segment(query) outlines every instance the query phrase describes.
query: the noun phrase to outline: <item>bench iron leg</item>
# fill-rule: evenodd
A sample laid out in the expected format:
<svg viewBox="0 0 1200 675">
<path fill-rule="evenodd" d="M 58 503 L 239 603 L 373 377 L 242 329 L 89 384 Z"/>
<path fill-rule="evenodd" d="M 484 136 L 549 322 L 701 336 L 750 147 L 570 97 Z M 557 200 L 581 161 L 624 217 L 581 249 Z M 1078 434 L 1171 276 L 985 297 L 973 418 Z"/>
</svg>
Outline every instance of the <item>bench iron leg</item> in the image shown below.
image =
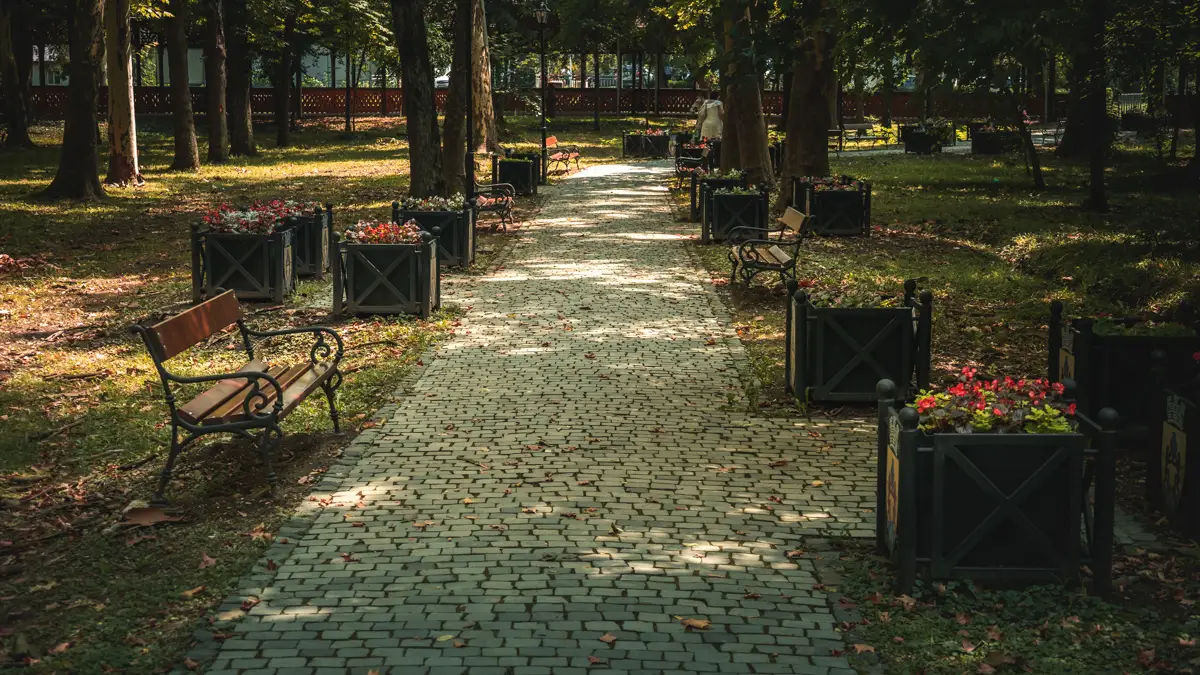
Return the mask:
<svg viewBox="0 0 1200 675">
<path fill-rule="evenodd" d="M 168 458 L 164 467 L 161 472 L 157 489 L 150 503 L 155 506 L 165 506 L 167 502 L 164 496 L 166 487 L 169 482 L 172 475 L 173 466 L 182 449 L 182 445 L 179 441 L 179 432 L 178 425 L 173 422 L 171 426 L 171 445 Z"/>
<path fill-rule="evenodd" d="M 335 392 L 342 384 L 342 377 L 340 371 L 336 371 L 321 385 L 327 399 L 330 410 L 330 415 L 335 433 L 340 433 L 339 417 L 336 405 Z"/>
<path fill-rule="evenodd" d="M 272 458 L 280 443 L 282 436 L 282 430 L 276 425 L 272 424 L 265 428 L 257 440 L 259 453 L 267 472 L 267 479 L 272 499 L 276 496 L 278 477 L 273 467 Z"/>
</svg>

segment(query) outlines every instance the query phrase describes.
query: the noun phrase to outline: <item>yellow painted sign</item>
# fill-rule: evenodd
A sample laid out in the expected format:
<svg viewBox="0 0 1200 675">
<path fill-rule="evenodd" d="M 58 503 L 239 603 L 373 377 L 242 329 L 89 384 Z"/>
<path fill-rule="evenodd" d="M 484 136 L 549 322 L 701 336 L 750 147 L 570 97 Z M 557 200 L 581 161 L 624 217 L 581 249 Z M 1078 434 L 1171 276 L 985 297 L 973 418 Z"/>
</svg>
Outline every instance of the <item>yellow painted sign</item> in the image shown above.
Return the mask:
<svg viewBox="0 0 1200 675">
<path fill-rule="evenodd" d="M 899 509 L 899 476 L 900 464 L 898 456 L 899 435 L 900 429 L 898 416 L 893 413 L 889 419 L 889 442 L 887 450 L 886 473 L 886 523 L 885 540 L 890 551 L 895 549 Z"/>
<path fill-rule="evenodd" d="M 1184 406 L 1182 400 L 1175 396 L 1169 396 L 1167 404 L 1167 418 L 1163 424 L 1161 455 L 1161 484 L 1163 507 L 1166 513 L 1172 513 L 1178 509 L 1182 500 L 1186 462 L 1186 435 L 1184 431 Z"/>
</svg>

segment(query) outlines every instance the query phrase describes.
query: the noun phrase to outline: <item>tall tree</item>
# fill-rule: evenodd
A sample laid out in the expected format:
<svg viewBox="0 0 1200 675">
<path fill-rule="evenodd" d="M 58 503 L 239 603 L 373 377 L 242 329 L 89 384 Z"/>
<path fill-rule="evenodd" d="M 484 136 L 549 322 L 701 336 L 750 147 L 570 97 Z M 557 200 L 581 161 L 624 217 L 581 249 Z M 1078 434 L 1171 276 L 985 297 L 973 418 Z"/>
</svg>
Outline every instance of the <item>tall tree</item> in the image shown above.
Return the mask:
<svg viewBox="0 0 1200 675">
<path fill-rule="evenodd" d="M 449 190 L 454 190 L 456 186 L 465 184 L 466 125 L 468 117 L 467 103 L 467 90 L 472 84 L 468 79 L 468 64 L 471 58 L 471 41 L 473 32 L 469 24 L 471 5 L 475 0 L 456 0 L 453 25 L 453 52 L 449 86 L 444 111 L 444 123 L 442 143 L 444 181 Z"/>
<path fill-rule="evenodd" d="M 476 148 L 485 148 L 489 152 L 500 152 L 500 144 L 493 96 L 491 59 L 487 23 L 486 10 L 484 0 L 475 0 L 476 4 L 473 17 L 473 39 L 471 44 L 473 63 L 472 71 L 473 75 L 472 119 L 475 126 L 474 137 Z"/>
<path fill-rule="evenodd" d="M 226 84 L 227 49 L 226 45 L 224 0 L 203 0 L 206 17 L 204 51 L 204 61 L 206 77 L 205 89 L 206 93 L 208 132 L 208 161 L 215 163 L 223 162 L 230 157 L 229 138 L 226 111 L 227 97 Z"/>
<path fill-rule="evenodd" d="M 1088 117 L 1093 131 L 1107 127 L 1106 83 L 1106 68 L 1104 46 L 1108 8 L 1106 0 L 1090 0 L 1088 28 L 1089 38 L 1089 74 L 1090 86 L 1088 108 Z M 1093 133 L 1089 150 L 1089 195 L 1085 203 L 1087 209 L 1097 211 L 1107 211 L 1108 207 L 1104 176 L 1105 156 L 1108 146 L 1108 140 L 1105 134 Z"/>
<path fill-rule="evenodd" d="M 171 170 L 190 171 L 198 170 L 200 163 L 191 100 L 188 52 L 189 0 L 169 0 L 170 17 L 166 19 L 167 47 L 174 132 L 174 157 Z"/>
<path fill-rule="evenodd" d="M 109 160 L 105 184 L 124 186 L 132 183 L 140 185 L 143 181 L 139 170 L 134 103 L 130 0 L 107 0 L 104 11 L 106 38 L 106 50 L 108 97 L 108 142 Z"/>
<path fill-rule="evenodd" d="M 252 99 L 251 95 L 253 58 L 250 41 L 250 14 L 246 0 L 228 0 L 226 11 L 229 29 L 227 48 L 227 100 L 229 116 L 230 153 L 235 156 L 257 156 L 252 119 Z"/>
<path fill-rule="evenodd" d="M 291 98 L 291 86 L 294 70 L 294 61 L 296 50 L 294 42 L 299 12 L 292 7 L 285 16 L 273 76 L 275 98 L 274 105 L 274 119 L 276 127 L 277 147 L 287 147 L 290 143 L 289 131 L 290 133 L 289 121 Z"/>
<path fill-rule="evenodd" d="M 443 194 L 446 189 L 442 167 L 442 160 L 433 87 L 433 76 L 424 10 L 424 0 L 391 0 L 394 33 L 400 57 L 404 88 L 403 107 L 406 121 L 410 158 L 410 194 L 421 197 Z"/>
<path fill-rule="evenodd" d="M 68 105 L 64 122 L 64 133 L 60 163 L 55 177 L 50 185 L 43 193 L 44 197 L 88 200 L 102 199 L 105 195 L 99 179 L 96 130 L 97 124 L 98 88 L 95 74 L 98 70 L 103 41 L 103 0 L 73 0 L 67 18 L 70 60 L 69 65 Z"/>
<path fill-rule="evenodd" d="M 736 128 L 740 168 L 746 172 L 749 181 L 756 185 L 774 185 L 774 176 L 768 146 L 765 120 L 762 107 L 760 84 L 753 59 L 753 30 L 748 9 L 741 11 L 742 2 L 731 3 L 735 15 L 725 20 L 725 43 L 730 83 L 731 99 L 737 101 L 733 123 Z"/>
<path fill-rule="evenodd" d="M 0 91 L 4 98 L 4 110 L 8 131 L 6 143 L 7 147 L 35 147 L 29 133 L 29 111 L 30 103 L 27 91 L 28 70 L 22 75 L 18 60 L 19 43 L 15 38 L 17 33 L 22 32 L 23 5 L 16 0 L 0 0 Z"/>
</svg>

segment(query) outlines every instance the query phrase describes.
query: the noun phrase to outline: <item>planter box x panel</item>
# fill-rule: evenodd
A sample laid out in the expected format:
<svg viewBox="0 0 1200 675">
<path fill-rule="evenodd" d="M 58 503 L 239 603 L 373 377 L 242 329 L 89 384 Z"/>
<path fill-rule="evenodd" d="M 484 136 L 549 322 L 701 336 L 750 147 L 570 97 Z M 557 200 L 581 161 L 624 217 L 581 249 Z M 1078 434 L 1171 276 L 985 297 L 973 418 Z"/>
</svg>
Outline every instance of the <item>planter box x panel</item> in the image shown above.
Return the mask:
<svg viewBox="0 0 1200 675">
<path fill-rule="evenodd" d="M 332 229 L 332 208 L 325 212 L 318 211 L 312 214 L 294 217 L 289 224 L 293 232 L 293 245 L 295 257 L 295 270 L 297 275 L 302 277 L 309 276 L 322 277 L 325 270 L 329 269 L 329 236 Z"/>
<path fill-rule="evenodd" d="M 746 233 L 757 232 L 752 238 L 765 238 L 767 232 L 768 208 L 765 194 L 711 194 L 709 198 L 710 208 L 710 216 L 702 226 L 702 243 L 709 243 L 715 241 L 722 242 L 728 240 L 730 232 L 736 228 L 745 228 Z"/>
<path fill-rule="evenodd" d="M 871 201 L 871 184 L 863 184 L 863 188 L 856 190 L 818 190 L 810 183 L 800 180 L 793 180 L 793 203 L 807 215 L 815 218 L 814 234 L 826 236 L 839 236 L 862 235 L 869 233 Z"/>
<path fill-rule="evenodd" d="M 624 134 L 622 142 L 623 156 L 654 158 L 670 158 L 670 136 L 666 134 Z"/>
<path fill-rule="evenodd" d="M 1017 132 L 1007 131 L 987 131 L 977 130 L 971 136 L 971 152 L 975 154 L 998 155 L 1017 149 L 1021 141 Z"/>
<path fill-rule="evenodd" d="M 744 180 L 740 178 L 702 178 L 693 174 L 691 178 L 690 201 L 690 220 L 695 221 L 700 219 L 707 193 L 712 190 L 744 187 Z"/>
<path fill-rule="evenodd" d="M 539 166 L 540 158 L 537 153 L 510 153 L 507 158 L 493 158 L 493 183 L 504 183 L 512 185 L 518 195 L 527 196 L 536 195 L 539 181 Z"/>
<path fill-rule="evenodd" d="M 295 287 L 293 230 L 281 230 L 269 235 L 219 233 L 198 230 L 193 230 L 193 282 L 194 296 L 201 289 L 206 297 L 214 297 L 221 290 L 233 290 L 241 300 L 270 300 L 281 302 Z"/>
<path fill-rule="evenodd" d="M 436 241 L 421 245 L 399 244 L 345 244 L 343 248 L 343 262 L 345 275 L 346 310 L 352 313 L 416 314 L 426 318 L 440 305 L 440 282 L 437 266 L 438 249 Z"/>
<path fill-rule="evenodd" d="M 942 152 L 942 143 L 940 138 L 936 134 L 920 131 L 911 131 L 905 135 L 904 142 L 904 149 L 905 153 L 929 154 Z"/>
<path fill-rule="evenodd" d="M 476 244 L 470 211 L 416 211 L 398 210 L 393 222 L 402 223 L 413 220 L 425 231 L 434 233 L 439 245 L 439 265 L 466 267 L 474 262 Z"/>
</svg>

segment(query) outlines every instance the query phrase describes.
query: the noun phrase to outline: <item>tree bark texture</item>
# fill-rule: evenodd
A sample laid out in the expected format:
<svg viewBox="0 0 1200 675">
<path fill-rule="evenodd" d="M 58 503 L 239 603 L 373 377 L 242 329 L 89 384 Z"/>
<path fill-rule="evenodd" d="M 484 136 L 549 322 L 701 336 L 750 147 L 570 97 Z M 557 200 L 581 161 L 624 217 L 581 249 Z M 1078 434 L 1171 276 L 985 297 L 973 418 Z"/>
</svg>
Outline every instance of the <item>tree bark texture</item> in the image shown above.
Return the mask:
<svg viewBox="0 0 1200 675">
<path fill-rule="evenodd" d="M 94 74 L 99 62 L 103 41 L 103 0 L 72 0 L 67 19 L 70 51 L 68 101 L 60 162 L 55 178 L 42 195 L 48 198 L 63 199 L 95 200 L 103 198 L 105 194 L 99 180 L 97 142 L 96 138 L 98 91 Z"/>
<path fill-rule="evenodd" d="M 481 148 L 489 152 L 500 152 L 500 144 L 497 126 L 497 117 L 494 102 L 492 82 L 492 70 L 484 0 L 475 0 L 472 52 L 473 64 L 472 70 L 473 76 L 472 116 L 474 127 L 473 133 L 477 151 Z"/>
<path fill-rule="evenodd" d="M 225 162 L 229 157 L 229 137 L 226 113 L 227 101 L 227 47 L 225 29 L 225 13 L 224 0 L 205 0 L 207 23 L 205 34 L 205 56 L 208 138 L 208 161 L 216 163 Z"/>
<path fill-rule="evenodd" d="M 274 118 L 277 134 L 277 147 L 287 147 L 290 142 L 290 124 L 289 120 L 292 78 L 293 74 L 293 49 L 292 40 L 294 35 L 297 19 L 296 13 L 292 13 L 285 18 L 282 39 L 282 46 L 278 54 L 274 79 L 275 96 L 274 107 Z"/>
<path fill-rule="evenodd" d="M 1085 203 L 1086 209 L 1103 212 L 1108 210 L 1104 173 L 1108 141 L 1106 132 L 1108 125 L 1106 99 L 1106 67 L 1104 47 L 1107 13 L 1107 0 L 1091 0 L 1089 15 L 1089 74 L 1090 84 L 1089 89 L 1088 116 L 1092 132 L 1089 136 L 1089 195 Z"/>
<path fill-rule="evenodd" d="M 476 0 L 456 0 L 452 44 L 452 61 L 449 86 L 444 113 L 444 125 L 442 143 L 444 182 L 448 189 L 453 190 L 453 186 L 462 185 L 465 179 L 465 170 L 467 107 L 467 88 L 473 85 L 467 78 L 467 63 L 473 56 L 471 48 L 471 39 L 473 32 L 468 25 L 470 4 Z"/>
<path fill-rule="evenodd" d="M 394 32 L 400 57 L 404 87 L 403 106 L 406 122 L 410 159 L 410 194 L 419 197 L 443 195 L 445 188 L 433 85 L 433 75 L 428 46 L 423 0 L 391 0 Z"/>
<path fill-rule="evenodd" d="M 1069 85 L 1067 122 L 1063 135 L 1055 154 L 1061 157 L 1077 157 L 1086 156 L 1089 146 L 1087 140 L 1088 133 L 1091 123 L 1088 102 L 1091 96 L 1089 87 L 1088 68 L 1088 55 L 1081 53 L 1072 54 L 1067 76 Z"/>
<path fill-rule="evenodd" d="M 1004 92 L 1007 96 L 1008 108 L 1011 119 L 1022 139 L 1022 149 L 1031 172 L 1035 189 L 1042 190 L 1046 187 L 1038 153 L 1033 143 L 1032 136 L 1028 126 L 1025 122 L 1023 105 L 1012 88 L 1005 88 Z"/>
<path fill-rule="evenodd" d="M 792 74 L 791 107 L 789 117 L 781 179 L 783 185 L 790 186 L 793 178 L 808 176 L 828 176 L 830 172 L 828 153 L 828 132 L 832 124 L 829 101 L 830 94 L 836 85 L 833 56 L 835 37 L 827 31 L 819 30 L 803 42 L 796 57 Z M 791 203 L 791 190 L 783 189 L 774 208 L 780 212 Z"/>
<path fill-rule="evenodd" d="M 171 170 L 196 171 L 200 165 L 189 82 L 187 28 L 189 21 L 187 0 L 170 0 L 169 11 L 174 15 L 166 20 L 168 60 L 170 75 L 170 87 L 174 128 L 174 157 Z"/>
<path fill-rule="evenodd" d="M 4 99 L 4 110 L 8 132 L 6 146 L 32 148 L 34 144 L 29 134 L 30 102 L 27 84 L 29 69 L 27 69 L 23 79 L 18 61 L 17 51 L 20 47 L 16 37 L 22 30 L 20 23 L 23 13 L 10 2 L 0 0 L 0 92 Z M 31 59 L 31 53 L 25 56 Z"/>
<path fill-rule="evenodd" d="M 131 0 L 107 0 L 104 12 L 107 47 L 106 51 L 108 98 L 108 169 L 104 184 L 123 186 L 142 183 L 138 159 L 134 102 L 130 12 Z"/>
<path fill-rule="evenodd" d="M 724 117 L 722 125 L 720 168 L 723 172 L 741 168 L 740 138 L 739 136 L 740 126 L 738 122 L 739 104 L 734 97 L 733 87 L 726 83 L 723 88 L 722 101 L 722 110 Z M 723 75 L 721 79 L 727 82 L 731 79 Z"/>
<path fill-rule="evenodd" d="M 235 156 L 257 156 L 252 119 L 252 100 L 251 93 L 253 56 L 250 51 L 247 23 L 249 19 L 246 0 L 227 0 L 226 12 L 229 28 L 227 50 L 227 98 L 230 144 L 230 153 Z"/>
</svg>

